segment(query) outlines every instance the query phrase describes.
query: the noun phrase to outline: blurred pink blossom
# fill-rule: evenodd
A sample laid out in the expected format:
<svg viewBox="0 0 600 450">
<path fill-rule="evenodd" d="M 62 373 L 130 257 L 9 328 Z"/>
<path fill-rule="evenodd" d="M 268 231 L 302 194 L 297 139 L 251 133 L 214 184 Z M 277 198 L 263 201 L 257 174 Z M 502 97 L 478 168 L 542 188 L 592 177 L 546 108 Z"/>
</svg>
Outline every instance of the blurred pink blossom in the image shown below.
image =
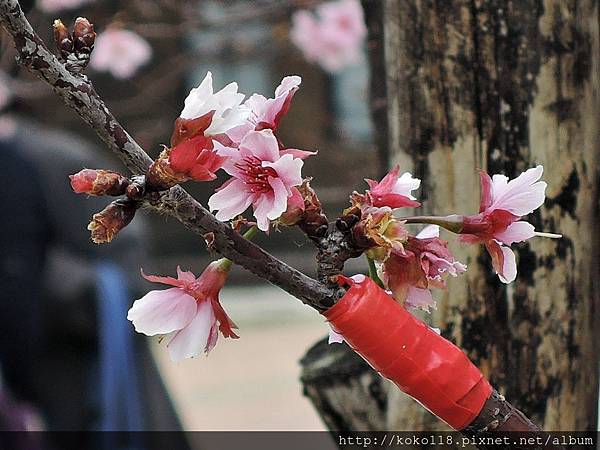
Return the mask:
<svg viewBox="0 0 600 450">
<path fill-rule="evenodd" d="M 177 278 L 158 276 L 147 276 L 142 272 L 143 277 L 152 282 L 175 286 L 169 289 L 151 291 L 141 298 L 135 301 L 128 313 L 127 317 L 133 324 L 137 332 L 150 336 L 167 334 L 167 346 L 171 359 L 175 362 L 201 354 L 202 352 L 209 353 L 216 344 L 219 329 L 224 337 L 239 338 L 232 330 L 237 328 L 220 305 L 218 295 L 227 278 L 229 263 L 225 260 L 211 262 L 197 279 L 193 273 L 177 268 Z"/>
<path fill-rule="evenodd" d="M 501 281 L 505 283 L 511 283 L 516 277 L 517 271 L 515 255 L 509 246 L 513 243 L 527 240 L 536 234 L 533 225 L 519 219 L 539 208 L 544 202 L 547 183 L 540 181 L 543 171 L 543 166 L 539 165 L 520 174 L 517 178 L 510 180 L 504 175 L 495 175 L 491 178 L 486 172 L 480 172 L 481 186 L 481 201 L 479 214 L 465 217 L 461 238 L 462 242 L 475 243 L 483 243 L 491 256 L 493 266 Z"/>
<path fill-rule="evenodd" d="M 294 196 L 294 187 L 302 184 L 301 169 L 304 161 L 289 154 L 281 154 L 277 140 L 272 131 L 269 129 L 260 131 L 250 131 L 244 138 L 238 148 L 226 147 L 215 141 L 215 148 L 220 156 L 228 157 L 222 168 L 233 177 L 217 190 L 210 198 L 208 203 L 211 210 L 217 210 L 216 218 L 223 221 L 229 220 L 242 213 L 252 204 L 258 228 L 266 233 L 269 229 L 270 220 L 278 219 L 287 209 L 289 199 Z"/>
<path fill-rule="evenodd" d="M 91 67 L 98 71 L 105 71 L 111 73 L 115 78 L 122 79 L 127 79 L 132 77 L 138 70 L 142 66 L 150 61 L 152 56 L 152 48 L 148 42 L 134 32 L 126 30 L 114 28 L 109 28 L 102 33 L 98 34 L 95 44 L 95 48 L 92 54 L 90 63 Z"/>
<path fill-rule="evenodd" d="M 44 12 L 51 13 L 63 10 L 72 9 L 82 6 L 96 0 L 37 0 L 37 7 Z"/>
<path fill-rule="evenodd" d="M 304 10 L 296 12 L 292 18 L 291 40 L 302 52 L 308 61 L 316 62 L 329 72 L 336 72 L 350 65 L 360 62 L 363 55 L 364 42 L 367 32 L 362 7 L 359 0 L 339 0 L 325 3 L 316 8 L 316 15 Z"/>
</svg>

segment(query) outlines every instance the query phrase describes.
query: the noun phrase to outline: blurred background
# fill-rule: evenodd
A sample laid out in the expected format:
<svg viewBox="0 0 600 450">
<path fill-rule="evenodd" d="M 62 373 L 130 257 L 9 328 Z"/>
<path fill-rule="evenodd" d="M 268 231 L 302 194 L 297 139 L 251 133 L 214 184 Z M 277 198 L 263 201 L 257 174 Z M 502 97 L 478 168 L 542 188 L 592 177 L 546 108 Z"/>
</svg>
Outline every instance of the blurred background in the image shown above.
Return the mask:
<svg viewBox="0 0 600 450">
<path fill-rule="evenodd" d="M 324 430 L 323 422 L 302 393 L 299 360 L 310 345 L 327 334 L 328 328 L 317 314 L 283 292 L 236 268 L 222 293 L 222 304 L 240 327 L 241 340 L 221 340 L 210 356 L 173 364 L 158 340 L 134 335 L 124 313 L 132 301 L 152 287 L 138 276 L 140 266 L 148 273 L 174 275 L 176 265 L 199 274 L 210 259 L 203 242 L 170 217 L 139 213 L 133 222 L 110 246 L 97 246 L 90 242 L 86 226 L 92 214 L 104 207 L 104 199 L 86 199 L 70 192 L 68 175 L 84 168 L 110 168 L 124 172 L 118 161 L 79 118 L 57 98 L 50 88 L 17 65 L 11 40 L 3 33 L 0 42 L 0 139 L 5 157 L 15 159 L 14 165 L 3 167 L 3 177 L 26 172 L 3 196 L 14 199 L 18 219 L 10 218 L 6 208 L 1 222 L 13 224 L 3 233 L 3 281 L 17 287 L 1 296 L 7 317 L 28 315 L 28 323 L 6 335 L 8 349 L 1 362 L 12 397 L 34 408 L 43 424 L 31 425 L 52 429 L 123 429 L 132 428 L 203 430 Z M 377 177 L 385 165 L 375 149 L 368 100 L 368 73 L 365 28 L 350 59 L 328 68 L 308 59 L 290 37 L 296 12 L 312 13 L 319 2 L 313 0 L 203 1 L 155 0 L 42 0 L 22 3 L 33 26 L 47 43 L 52 42 L 52 20 L 59 17 L 68 26 L 80 15 L 93 21 L 98 37 L 88 75 L 116 117 L 153 158 L 167 142 L 187 94 L 211 70 L 216 90 L 235 80 L 244 94 L 260 93 L 270 98 L 284 75 L 301 75 L 302 85 L 281 125 L 280 136 L 287 146 L 320 152 L 306 162 L 304 174 L 311 177 L 326 210 L 333 215 L 347 206 L 349 192 L 364 185 L 363 177 Z M 314 248 L 300 232 L 290 228 L 256 240 L 269 251 L 311 276 L 315 273 Z M 190 184 L 185 187 L 204 203 L 220 181 Z M 359 1 L 341 1 L 341 15 L 358 11 L 358 20 L 363 20 Z M 14 240 L 14 233 L 25 235 L 32 246 L 31 250 Z M 136 385 L 139 392 L 123 394 L 125 380 Z M 34 334 L 15 339 L 25 329 L 41 330 Z M 363 269 L 361 260 L 351 263 L 355 272 Z M 31 348 L 25 357 L 20 344 Z M 25 299 L 15 308 L 15 296 Z M 31 375 L 42 373 L 46 383 Z"/>
</svg>

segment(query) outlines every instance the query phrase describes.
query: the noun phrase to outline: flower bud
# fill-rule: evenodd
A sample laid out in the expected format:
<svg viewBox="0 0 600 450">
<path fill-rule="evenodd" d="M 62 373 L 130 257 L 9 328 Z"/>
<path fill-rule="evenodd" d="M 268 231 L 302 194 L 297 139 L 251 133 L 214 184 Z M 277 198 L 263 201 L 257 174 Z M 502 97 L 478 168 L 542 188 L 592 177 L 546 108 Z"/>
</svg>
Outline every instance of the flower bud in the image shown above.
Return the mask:
<svg viewBox="0 0 600 450">
<path fill-rule="evenodd" d="M 77 193 L 84 193 L 90 195 L 100 196 L 104 195 L 117 196 L 124 194 L 127 188 L 130 183 L 129 179 L 118 173 L 106 170 L 100 170 L 84 169 L 76 174 L 70 176 L 72 190 Z"/>
<path fill-rule="evenodd" d="M 117 233 L 131 222 L 140 203 L 127 199 L 119 199 L 109 204 L 105 209 L 98 213 L 94 214 L 92 220 L 87 227 L 91 232 L 91 237 L 93 242 L 98 244 L 111 242 L 114 237 Z"/>
<path fill-rule="evenodd" d="M 324 237 L 328 230 L 328 221 L 322 210 L 322 206 L 316 193 L 310 185 L 310 179 L 306 179 L 298 189 L 303 197 L 305 210 L 302 220 L 298 224 L 303 231 L 312 239 L 318 239 Z"/>
<path fill-rule="evenodd" d="M 278 223 L 285 226 L 292 226 L 296 225 L 302 221 L 304 216 L 305 206 L 304 199 L 300 191 L 296 188 L 292 188 L 292 196 L 288 199 L 287 210 L 282 214 L 278 220 Z"/>
<path fill-rule="evenodd" d="M 165 148 L 156 160 L 151 165 L 146 175 L 146 183 L 151 190 L 165 190 L 187 180 L 187 178 L 184 174 L 178 173 L 171 167 L 169 160 L 171 149 Z"/>
<path fill-rule="evenodd" d="M 63 23 L 60 19 L 56 19 L 53 24 L 54 36 L 55 43 L 58 50 L 62 58 L 66 60 L 73 50 L 73 38 L 68 29 Z"/>
<path fill-rule="evenodd" d="M 75 22 L 73 29 L 73 44 L 77 59 L 81 60 L 85 59 L 89 60 L 90 55 L 93 49 L 96 36 L 93 25 L 86 18 L 78 17 Z"/>
</svg>

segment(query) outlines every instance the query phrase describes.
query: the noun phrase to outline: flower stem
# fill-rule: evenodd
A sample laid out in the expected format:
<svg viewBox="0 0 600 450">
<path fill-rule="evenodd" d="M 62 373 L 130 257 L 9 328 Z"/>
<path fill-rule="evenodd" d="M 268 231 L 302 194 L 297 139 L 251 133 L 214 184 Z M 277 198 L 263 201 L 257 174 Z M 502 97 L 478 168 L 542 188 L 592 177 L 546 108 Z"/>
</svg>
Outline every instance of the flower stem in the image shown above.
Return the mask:
<svg viewBox="0 0 600 450">
<path fill-rule="evenodd" d="M 448 216 L 418 216 L 398 218 L 398 220 L 404 221 L 410 224 L 434 224 L 454 233 L 460 234 L 463 228 L 463 224 L 464 216 L 460 215 L 450 215 Z"/>
<path fill-rule="evenodd" d="M 253 224 L 253 226 L 244 232 L 242 236 L 246 239 L 248 240 L 252 240 L 255 235 L 257 234 L 258 230 L 257 226 Z M 226 258 L 222 258 L 218 260 L 219 262 L 219 266 L 221 270 L 226 271 L 230 270 L 231 267 L 233 263 L 230 259 Z"/>
<path fill-rule="evenodd" d="M 376 282 L 380 287 L 384 288 L 384 284 L 377 274 L 377 271 L 374 260 L 365 255 L 366 258 L 368 263 L 369 271 L 368 276 Z"/>
</svg>

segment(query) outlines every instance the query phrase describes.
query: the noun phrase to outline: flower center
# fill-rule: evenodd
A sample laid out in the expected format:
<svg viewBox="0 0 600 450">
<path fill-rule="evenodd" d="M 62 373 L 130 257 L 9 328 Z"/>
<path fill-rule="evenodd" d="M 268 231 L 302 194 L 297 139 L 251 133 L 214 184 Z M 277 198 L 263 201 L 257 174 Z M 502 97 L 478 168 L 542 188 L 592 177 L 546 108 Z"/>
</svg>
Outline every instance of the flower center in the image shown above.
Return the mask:
<svg viewBox="0 0 600 450">
<path fill-rule="evenodd" d="M 264 193 L 272 190 L 268 180 L 271 177 L 277 177 L 276 171 L 270 167 L 263 167 L 261 164 L 261 160 L 254 156 L 248 156 L 238 163 L 234 166 L 240 171 L 242 181 L 245 183 L 251 193 Z"/>
</svg>

